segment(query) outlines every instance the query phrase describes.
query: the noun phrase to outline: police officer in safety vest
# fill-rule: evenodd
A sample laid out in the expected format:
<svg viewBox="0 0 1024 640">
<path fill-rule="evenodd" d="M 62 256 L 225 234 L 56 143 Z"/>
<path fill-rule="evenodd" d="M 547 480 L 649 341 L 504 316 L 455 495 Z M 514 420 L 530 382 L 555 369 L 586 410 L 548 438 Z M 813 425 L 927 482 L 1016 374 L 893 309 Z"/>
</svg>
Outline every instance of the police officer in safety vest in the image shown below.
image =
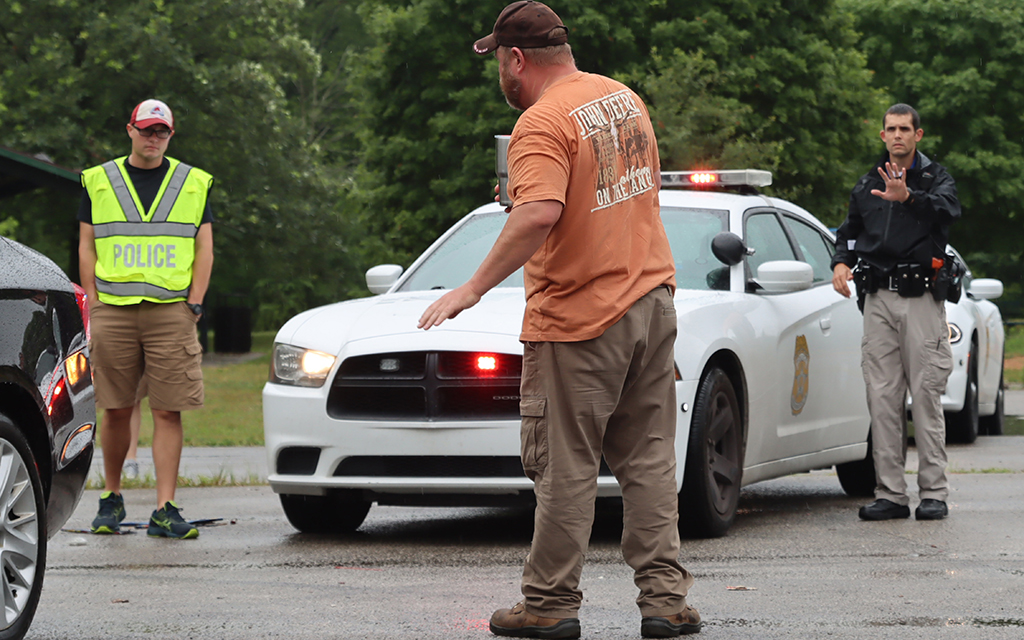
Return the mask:
<svg viewBox="0 0 1024 640">
<path fill-rule="evenodd" d="M 117 533 L 126 514 L 121 492 L 121 469 L 132 439 L 130 420 L 140 382 L 145 375 L 154 422 L 153 455 L 157 484 L 157 507 L 149 520 L 148 535 L 180 539 L 197 538 L 198 530 L 183 519 L 174 500 L 183 439 L 181 411 L 200 408 L 203 404 L 202 353 L 195 326 L 203 312 L 202 302 L 210 281 L 213 261 L 212 219 L 207 201 L 213 180 L 211 174 L 164 155 L 174 132 L 174 118 L 167 104 L 150 98 L 135 106 L 126 129 L 131 142 L 131 154 L 82 171 L 83 194 L 78 216 L 80 224 L 80 275 L 88 298 L 91 323 L 90 348 L 97 408 L 105 410 L 99 434 L 104 454 L 105 490 L 101 495 L 99 511 L 91 526 L 92 533 Z"/>
</svg>

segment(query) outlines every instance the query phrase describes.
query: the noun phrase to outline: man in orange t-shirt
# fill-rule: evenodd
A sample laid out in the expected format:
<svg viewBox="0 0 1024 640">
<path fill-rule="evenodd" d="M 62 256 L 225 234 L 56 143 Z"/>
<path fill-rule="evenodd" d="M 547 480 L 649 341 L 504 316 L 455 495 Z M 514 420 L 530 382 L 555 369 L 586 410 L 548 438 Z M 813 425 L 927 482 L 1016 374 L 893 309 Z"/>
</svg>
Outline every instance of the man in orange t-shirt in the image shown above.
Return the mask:
<svg viewBox="0 0 1024 640">
<path fill-rule="evenodd" d="M 635 572 L 642 637 L 673 637 L 700 631 L 701 617 L 685 600 L 694 578 L 679 564 L 678 504 L 676 491 L 674 349 L 677 327 L 673 303 L 674 265 L 659 211 L 660 165 L 654 132 L 643 100 L 620 82 L 576 70 L 564 25 L 549 7 L 531 0 L 519 0 L 501 11 L 492 33 L 474 44 L 479 55 L 495 52 L 500 64 L 500 85 L 510 106 L 524 111 L 514 129 L 508 149 L 510 216 L 494 247 L 468 282 L 439 298 L 423 313 L 418 326 L 428 329 L 476 304 L 482 295 L 524 264 L 527 305 L 521 338 L 525 345 L 521 388 L 522 462 L 536 494 L 535 531 L 522 582 L 523 602 L 493 613 L 490 631 L 507 637 L 579 638 L 580 577 L 593 521 L 599 469 L 602 454 L 621 486 L 624 509 L 623 556 Z"/>
</svg>

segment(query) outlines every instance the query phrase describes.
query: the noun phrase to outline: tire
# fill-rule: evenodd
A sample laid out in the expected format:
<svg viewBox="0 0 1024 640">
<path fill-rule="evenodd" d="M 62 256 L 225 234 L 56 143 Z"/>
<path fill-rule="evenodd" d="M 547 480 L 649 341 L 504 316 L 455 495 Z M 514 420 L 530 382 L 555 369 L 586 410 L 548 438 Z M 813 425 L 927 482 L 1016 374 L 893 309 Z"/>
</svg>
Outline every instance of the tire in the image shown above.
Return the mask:
<svg viewBox="0 0 1024 640">
<path fill-rule="evenodd" d="M 966 386 L 964 405 L 960 412 L 946 414 L 946 442 L 969 444 L 976 440 L 979 432 L 977 354 L 977 345 L 972 343 L 968 366 L 968 378 Z"/>
<path fill-rule="evenodd" d="M 735 517 L 741 488 L 744 448 L 742 413 L 733 385 L 724 371 L 714 367 L 706 375 L 699 386 L 694 405 L 682 488 L 679 495 L 679 526 L 681 534 L 691 537 L 711 538 L 725 536 Z"/>
<path fill-rule="evenodd" d="M 44 578 L 47 547 L 45 505 L 42 483 L 33 454 L 23 434 L 8 417 L 0 412 L 0 502 L 5 508 L 0 525 L 0 579 L 4 604 L 0 611 L 0 640 L 21 639 L 27 634 L 37 608 Z"/>
<path fill-rule="evenodd" d="M 1004 431 L 1005 411 L 1005 389 L 1002 371 L 1001 373 L 996 402 L 996 408 L 995 413 L 989 416 L 983 416 L 979 418 L 979 432 L 983 435 L 994 436 L 1003 435 Z"/>
<path fill-rule="evenodd" d="M 331 491 L 325 496 L 313 496 L 281 494 L 280 500 L 288 521 L 298 530 L 303 533 L 328 533 L 345 534 L 354 532 L 364 521 L 372 504 L 363 499 L 358 491 Z"/>
<path fill-rule="evenodd" d="M 836 472 L 844 492 L 851 497 L 873 497 L 877 482 L 875 466 L 873 458 L 873 447 L 869 429 L 867 444 L 867 453 L 864 459 L 835 465 Z"/>
</svg>

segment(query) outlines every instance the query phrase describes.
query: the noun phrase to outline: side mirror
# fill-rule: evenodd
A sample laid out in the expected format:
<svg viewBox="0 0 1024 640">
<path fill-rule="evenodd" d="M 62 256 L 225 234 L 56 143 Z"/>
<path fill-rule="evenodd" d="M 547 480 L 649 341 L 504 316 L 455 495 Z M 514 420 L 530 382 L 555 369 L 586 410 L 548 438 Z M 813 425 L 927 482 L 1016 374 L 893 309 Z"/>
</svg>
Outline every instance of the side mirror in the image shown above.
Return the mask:
<svg viewBox="0 0 1024 640">
<path fill-rule="evenodd" d="M 387 292 L 397 281 L 403 272 L 403 268 L 399 265 L 389 264 L 384 264 L 370 268 L 366 273 L 366 280 L 368 288 L 373 294 L 382 294 Z"/>
<path fill-rule="evenodd" d="M 998 298 L 1003 294 L 1003 285 L 1000 280 L 987 278 L 980 278 L 972 281 L 968 292 L 972 297 L 980 299 L 991 300 Z"/>
<path fill-rule="evenodd" d="M 712 239 L 711 246 L 713 255 L 721 262 L 729 267 L 738 264 L 742 260 L 745 255 L 752 254 L 747 248 L 742 239 L 734 233 L 730 232 L 720 232 Z"/>
<path fill-rule="evenodd" d="M 758 275 L 755 281 L 765 292 L 774 293 L 792 292 L 810 288 L 813 281 L 813 269 L 810 264 L 803 262 L 790 260 L 767 261 L 758 267 Z"/>
</svg>

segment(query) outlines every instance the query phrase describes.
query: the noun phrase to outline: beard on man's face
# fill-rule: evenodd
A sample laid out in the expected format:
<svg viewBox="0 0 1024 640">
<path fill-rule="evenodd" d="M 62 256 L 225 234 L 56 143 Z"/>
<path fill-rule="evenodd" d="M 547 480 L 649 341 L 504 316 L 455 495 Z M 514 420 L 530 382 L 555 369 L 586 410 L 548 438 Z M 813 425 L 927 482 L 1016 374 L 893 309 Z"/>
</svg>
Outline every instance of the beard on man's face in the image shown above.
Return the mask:
<svg viewBox="0 0 1024 640">
<path fill-rule="evenodd" d="M 520 111 L 525 110 L 521 102 L 522 83 L 508 68 L 504 63 L 499 63 L 499 84 L 509 106 Z"/>
</svg>

